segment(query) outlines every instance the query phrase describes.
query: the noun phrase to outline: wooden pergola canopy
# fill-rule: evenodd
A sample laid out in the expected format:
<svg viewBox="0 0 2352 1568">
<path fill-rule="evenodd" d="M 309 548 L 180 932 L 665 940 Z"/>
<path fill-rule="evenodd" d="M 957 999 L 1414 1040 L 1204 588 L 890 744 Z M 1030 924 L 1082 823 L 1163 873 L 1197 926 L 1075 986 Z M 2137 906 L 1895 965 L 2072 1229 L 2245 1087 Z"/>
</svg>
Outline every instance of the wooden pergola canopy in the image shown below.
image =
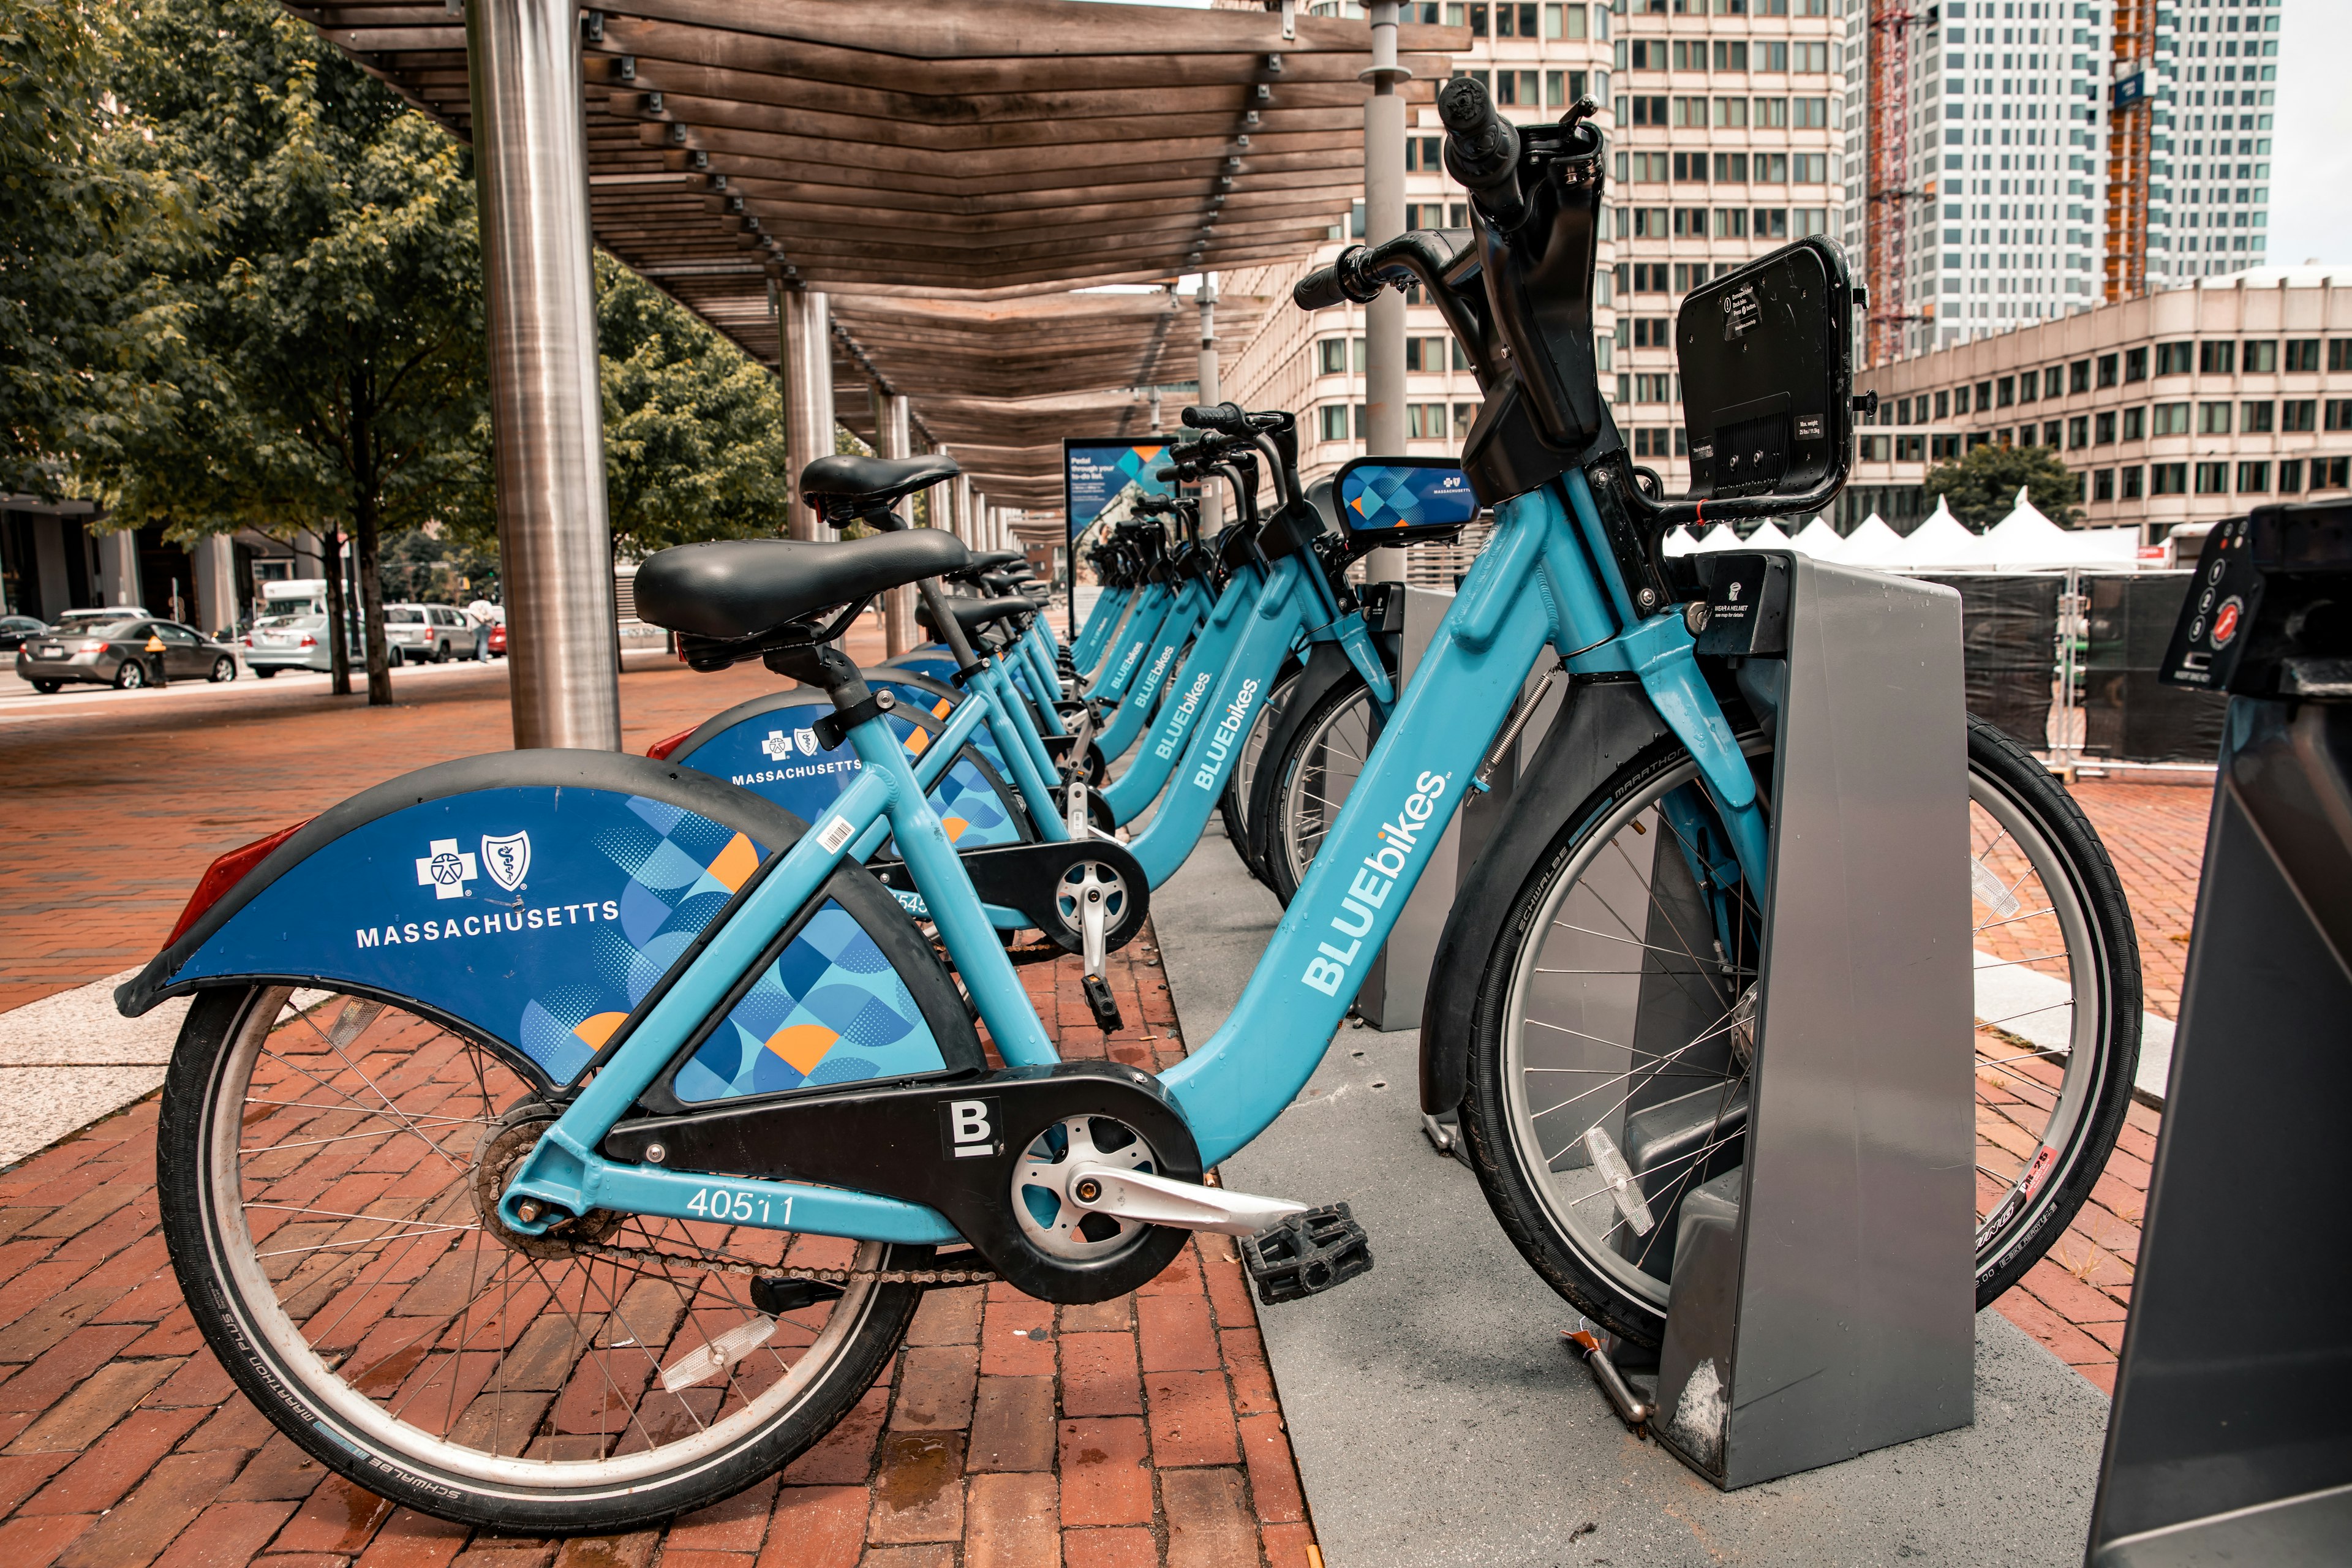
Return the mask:
<svg viewBox="0 0 2352 1568">
<path fill-rule="evenodd" d="M 583 69 L 594 239 L 768 364 L 781 359 L 772 289 L 822 289 L 834 298 L 839 412 L 859 425 L 866 384 L 909 395 L 919 428 L 947 443 L 996 503 L 1057 510 L 1061 437 L 1150 432 L 1141 387 L 1193 381 L 1198 342 L 1192 302 L 1167 292 L 1073 294 L 1103 284 L 1150 284 L 1297 255 L 1322 240 L 1360 193 L 1370 30 L 1360 22 L 1298 15 L 1289 39 L 1277 13 L 1027 0 L 624 0 L 582 10 Z M 464 19 L 439 1 L 287 0 L 288 8 L 461 138 L 472 133 Z M 1428 102 L 1467 29 L 1410 26 L 1399 29 L 1407 101 Z M 1250 324 L 1264 303 L 1226 298 L 1217 309 L 1221 341 Z"/>
</svg>

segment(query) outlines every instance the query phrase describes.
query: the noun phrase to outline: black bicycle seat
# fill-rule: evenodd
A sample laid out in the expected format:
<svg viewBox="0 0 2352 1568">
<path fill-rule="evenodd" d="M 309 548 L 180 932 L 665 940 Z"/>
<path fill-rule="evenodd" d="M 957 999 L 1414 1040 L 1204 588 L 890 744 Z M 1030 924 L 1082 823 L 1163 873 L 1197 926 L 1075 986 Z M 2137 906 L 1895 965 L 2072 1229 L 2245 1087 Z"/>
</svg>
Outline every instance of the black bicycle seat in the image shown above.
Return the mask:
<svg viewBox="0 0 2352 1568">
<path fill-rule="evenodd" d="M 1026 563 L 1025 552 L 1013 551 L 976 552 L 971 557 L 971 567 L 976 571 L 990 571 L 1017 563 Z"/>
<path fill-rule="evenodd" d="M 941 452 L 898 459 L 864 457 L 853 454 L 826 456 L 805 466 L 800 477 L 801 491 L 810 505 L 828 517 L 887 505 L 910 493 L 957 477 L 961 470 L 953 458 Z"/>
<path fill-rule="evenodd" d="M 968 635 L 992 623 L 1036 611 L 1042 607 L 1038 601 L 1024 597 L 1006 597 L 980 600 L 950 598 L 945 601 L 953 617 Z M 928 605 L 918 605 L 918 616 L 922 625 L 935 635 L 939 632 Z"/>
<path fill-rule="evenodd" d="M 759 636 L 826 608 L 865 598 L 896 586 L 957 570 L 966 564 L 969 552 L 952 534 L 934 529 L 918 529 L 835 542 L 773 540 L 725 541 L 677 546 L 656 552 L 641 564 L 635 584 L 638 616 L 653 625 L 692 635 L 731 640 Z"/>
</svg>

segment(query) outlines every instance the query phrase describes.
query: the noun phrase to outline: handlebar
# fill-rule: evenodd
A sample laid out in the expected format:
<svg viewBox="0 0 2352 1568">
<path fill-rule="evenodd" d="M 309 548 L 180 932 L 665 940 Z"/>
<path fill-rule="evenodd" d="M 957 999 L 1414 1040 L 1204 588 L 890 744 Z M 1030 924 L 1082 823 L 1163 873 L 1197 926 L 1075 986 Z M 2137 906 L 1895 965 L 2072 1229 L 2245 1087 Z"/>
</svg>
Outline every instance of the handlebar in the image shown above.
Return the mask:
<svg viewBox="0 0 2352 1568">
<path fill-rule="evenodd" d="M 1506 228 L 1516 227 L 1527 212 L 1518 180 L 1521 142 L 1517 130 L 1496 114 L 1484 85 L 1473 77 L 1454 77 L 1438 94 L 1439 115 L 1447 129 L 1444 159 L 1448 172 L 1468 190 L 1488 218 Z"/>
</svg>

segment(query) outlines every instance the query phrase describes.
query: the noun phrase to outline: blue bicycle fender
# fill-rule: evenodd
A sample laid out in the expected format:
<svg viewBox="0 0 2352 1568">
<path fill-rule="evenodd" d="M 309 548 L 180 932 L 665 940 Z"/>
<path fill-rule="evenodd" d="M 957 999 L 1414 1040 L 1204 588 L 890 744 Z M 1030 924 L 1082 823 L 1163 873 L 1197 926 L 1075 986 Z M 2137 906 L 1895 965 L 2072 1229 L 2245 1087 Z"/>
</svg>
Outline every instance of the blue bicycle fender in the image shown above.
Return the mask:
<svg viewBox="0 0 2352 1568">
<path fill-rule="evenodd" d="M 285 983 L 378 996 L 464 1031 L 545 1089 L 569 1084 L 632 1026 L 769 864 L 805 830 L 803 822 L 757 796 L 693 770 L 597 751 L 508 752 L 435 765 L 373 788 L 323 813 L 278 847 L 115 996 L 131 1016 L 168 996 L 224 984 Z M 861 871 L 842 867 L 725 1019 L 676 1068 L 681 1091 L 701 1100 L 968 1066 L 952 980 L 925 972 L 920 941 L 887 893 Z"/>
<path fill-rule="evenodd" d="M 753 699 L 709 720 L 670 753 L 667 760 L 709 773 L 759 794 L 805 821 L 817 820 L 856 777 L 861 764 L 847 742 L 826 750 L 814 731 L 815 722 L 834 710 L 824 693 L 804 688 Z M 1034 839 L 1001 774 L 969 745 L 930 790 L 930 803 L 957 847 L 972 849 Z M 944 724 L 927 709 L 903 700 L 887 718 L 910 758 L 923 755 Z"/>
</svg>

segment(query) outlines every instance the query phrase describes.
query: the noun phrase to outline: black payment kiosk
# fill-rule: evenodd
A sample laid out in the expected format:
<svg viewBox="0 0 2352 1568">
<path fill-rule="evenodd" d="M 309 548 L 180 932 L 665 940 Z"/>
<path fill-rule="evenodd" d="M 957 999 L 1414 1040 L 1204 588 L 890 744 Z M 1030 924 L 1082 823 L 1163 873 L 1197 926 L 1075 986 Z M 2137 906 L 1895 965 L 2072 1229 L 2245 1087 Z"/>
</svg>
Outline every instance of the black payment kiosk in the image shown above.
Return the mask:
<svg viewBox="0 0 2352 1568">
<path fill-rule="evenodd" d="M 2352 1562 L 2352 1208 L 2345 1186 L 2352 1163 L 2352 503 L 2267 507 L 2214 529 L 2167 657 L 2164 679 L 2231 695 L 2169 1082 L 2087 1557 L 2094 1568 L 2169 1568 L 2194 1563 L 2296 1564 Z"/>
</svg>

